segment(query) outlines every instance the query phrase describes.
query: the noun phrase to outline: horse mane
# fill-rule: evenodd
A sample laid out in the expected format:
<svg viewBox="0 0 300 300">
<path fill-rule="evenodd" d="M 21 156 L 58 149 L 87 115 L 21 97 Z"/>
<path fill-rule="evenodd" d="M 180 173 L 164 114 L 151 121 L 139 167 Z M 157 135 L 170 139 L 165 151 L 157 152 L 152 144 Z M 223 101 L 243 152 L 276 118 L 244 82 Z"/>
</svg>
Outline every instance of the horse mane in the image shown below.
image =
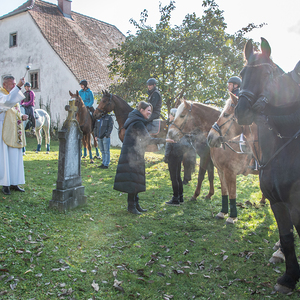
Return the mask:
<svg viewBox="0 0 300 300">
<path fill-rule="evenodd" d="M 178 107 L 175 116 L 174 120 L 175 119 L 182 113 L 185 107 L 185 103 L 188 104 L 189 108 L 192 104 L 193 105 L 199 106 L 205 108 L 210 108 L 215 110 L 219 112 L 220 112 L 220 109 L 211 105 L 205 104 L 200 102 L 187 100 L 184 100 Z"/>
</svg>

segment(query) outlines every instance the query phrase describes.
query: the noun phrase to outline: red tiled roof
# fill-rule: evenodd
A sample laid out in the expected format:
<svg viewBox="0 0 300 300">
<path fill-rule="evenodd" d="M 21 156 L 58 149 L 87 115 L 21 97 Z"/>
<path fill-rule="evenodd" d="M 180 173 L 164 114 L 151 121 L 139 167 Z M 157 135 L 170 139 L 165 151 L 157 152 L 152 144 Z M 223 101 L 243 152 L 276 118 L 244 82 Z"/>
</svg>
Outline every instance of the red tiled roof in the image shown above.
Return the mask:
<svg viewBox="0 0 300 300">
<path fill-rule="evenodd" d="M 114 26 L 90 17 L 82 15 L 78 13 L 72 12 L 72 20 L 63 16 L 57 5 L 52 4 L 39 0 L 29 0 L 10 14 L 28 9 L 29 13 L 39 28 L 42 34 L 54 50 L 74 75 L 78 81 L 86 79 L 90 88 L 95 93 L 99 92 L 104 89 L 107 89 L 112 82 L 109 78 L 109 72 L 107 66 L 111 61 L 108 55 L 111 48 L 115 48 L 125 40 L 125 36 Z"/>
</svg>

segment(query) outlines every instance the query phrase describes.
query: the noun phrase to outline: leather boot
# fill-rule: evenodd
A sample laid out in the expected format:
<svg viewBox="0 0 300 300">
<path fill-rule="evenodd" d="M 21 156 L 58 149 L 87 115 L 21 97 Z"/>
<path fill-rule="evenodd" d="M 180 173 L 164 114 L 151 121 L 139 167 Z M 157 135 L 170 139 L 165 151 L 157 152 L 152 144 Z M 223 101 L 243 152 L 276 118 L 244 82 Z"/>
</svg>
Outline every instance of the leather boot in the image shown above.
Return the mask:
<svg viewBox="0 0 300 300">
<path fill-rule="evenodd" d="M 175 197 L 173 196 L 171 200 L 167 202 L 165 202 L 167 205 L 180 206 L 180 204 L 179 197 Z"/>
<path fill-rule="evenodd" d="M 10 189 L 13 190 L 21 192 L 25 192 L 25 190 L 17 185 L 12 185 L 11 184 Z"/>
<path fill-rule="evenodd" d="M 140 212 L 145 212 L 148 210 L 146 209 L 141 208 L 140 204 L 139 206 L 139 197 L 137 194 L 135 197 L 135 201 L 136 209 Z"/>
<path fill-rule="evenodd" d="M 133 214 L 139 215 L 141 214 L 136 208 L 136 206 L 134 196 L 133 194 L 128 194 L 128 209 L 127 207 L 128 212 L 132 213 Z"/>
<path fill-rule="evenodd" d="M 180 204 L 182 204 L 184 202 L 183 195 L 180 195 L 179 198 Z"/>
</svg>

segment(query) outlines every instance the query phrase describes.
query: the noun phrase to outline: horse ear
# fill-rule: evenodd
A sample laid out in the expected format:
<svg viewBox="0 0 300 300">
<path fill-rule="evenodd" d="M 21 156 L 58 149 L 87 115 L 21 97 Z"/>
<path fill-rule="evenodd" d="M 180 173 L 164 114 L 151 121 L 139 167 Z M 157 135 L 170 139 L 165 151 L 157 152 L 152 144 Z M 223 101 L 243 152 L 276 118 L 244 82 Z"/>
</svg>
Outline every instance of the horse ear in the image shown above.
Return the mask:
<svg viewBox="0 0 300 300">
<path fill-rule="evenodd" d="M 76 90 L 76 95 L 78 98 L 79 95 L 78 90 Z"/>
<path fill-rule="evenodd" d="M 69 89 L 69 94 L 72 98 L 73 96 L 73 95 L 71 91 Z"/>
<path fill-rule="evenodd" d="M 105 95 L 105 91 L 102 90 L 102 94 Z"/>
<path fill-rule="evenodd" d="M 267 57 L 269 58 L 271 54 L 271 48 L 267 40 L 262 37 L 261 38 L 261 46 L 262 54 Z"/>
<path fill-rule="evenodd" d="M 253 55 L 254 52 L 253 47 L 252 40 L 248 40 L 246 44 L 245 43 L 244 51 L 244 55 L 247 61 L 248 61 L 251 55 Z"/>
</svg>

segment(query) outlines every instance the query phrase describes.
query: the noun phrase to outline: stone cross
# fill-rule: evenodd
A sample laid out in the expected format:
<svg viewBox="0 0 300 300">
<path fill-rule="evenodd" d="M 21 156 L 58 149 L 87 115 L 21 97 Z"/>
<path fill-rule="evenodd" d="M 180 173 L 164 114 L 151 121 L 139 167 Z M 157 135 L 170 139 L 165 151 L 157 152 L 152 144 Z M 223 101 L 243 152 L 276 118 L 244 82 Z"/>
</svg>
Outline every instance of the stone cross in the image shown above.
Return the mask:
<svg viewBox="0 0 300 300">
<path fill-rule="evenodd" d="M 79 125 L 75 117 L 75 113 L 77 110 L 74 100 L 69 101 L 70 105 L 66 105 L 65 109 L 68 111 L 68 116 L 63 125 L 62 129 L 58 132 L 59 144 L 58 177 L 56 183 L 56 189 L 53 190 L 52 199 L 49 204 L 50 207 L 58 209 L 60 211 L 65 211 L 86 203 L 86 197 L 84 194 L 84 186 L 82 186 L 81 171 L 81 140 L 83 135 Z"/>
</svg>

